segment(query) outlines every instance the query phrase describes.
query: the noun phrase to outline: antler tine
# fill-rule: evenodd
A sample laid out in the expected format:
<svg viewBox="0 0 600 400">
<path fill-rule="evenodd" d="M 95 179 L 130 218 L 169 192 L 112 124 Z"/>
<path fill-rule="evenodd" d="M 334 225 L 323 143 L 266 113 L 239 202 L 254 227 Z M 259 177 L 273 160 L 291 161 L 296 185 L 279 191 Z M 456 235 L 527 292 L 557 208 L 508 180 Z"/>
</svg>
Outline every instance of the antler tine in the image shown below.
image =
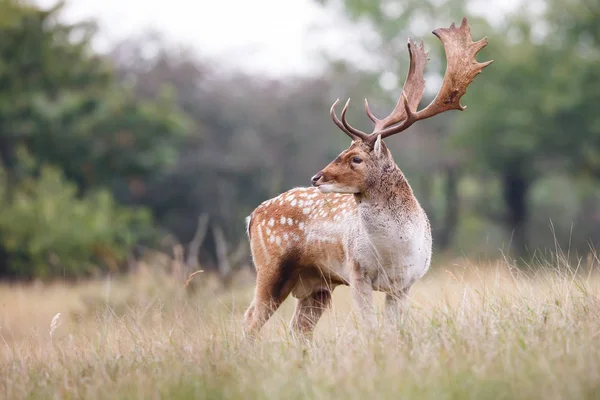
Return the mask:
<svg viewBox="0 0 600 400">
<path fill-rule="evenodd" d="M 339 97 L 333 104 L 331 108 L 330 109 L 330 115 L 332 119 L 336 126 L 354 140 L 358 139 L 357 138 L 357 137 L 347 130 L 337 116 L 335 110 L 335 108 L 339 102 Z"/>
<path fill-rule="evenodd" d="M 346 129 L 356 136 L 362 139 L 363 141 L 368 139 L 370 135 L 357 129 L 353 127 L 347 122 L 346 117 L 347 110 L 350 102 L 350 98 L 349 98 L 346 103 L 341 113 L 341 119 L 342 123 Z"/>
<path fill-rule="evenodd" d="M 371 111 L 368 102 L 368 101 L 365 97 L 365 110 L 367 114 L 367 115 L 371 120 L 372 122 L 376 123 L 380 120 L 379 119 L 375 117 L 373 113 Z"/>
<path fill-rule="evenodd" d="M 442 41 L 446 55 L 447 65 L 441 88 L 433 101 L 424 109 L 415 113 L 409 98 L 407 110 L 409 111 L 405 120 L 399 125 L 390 127 L 376 133 L 384 138 L 400 132 L 406 129 L 416 121 L 428 118 L 446 111 L 454 109 L 463 111 L 466 107 L 460 104 L 460 99 L 466 92 L 467 87 L 482 70 L 493 62 L 493 60 L 480 63 L 476 61 L 475 57 L 479 51 L 487 45 L 487 36 L 476 42 L 472 41 L 470 29 L 466 16 L 458 29 L 453 23 L 449 28 L 439 28 L 433 31 L 434 35 Z"/>
<path fill-rule="evenodd" d="M 339 102 L 339 97 L 333 104 L 330 110 L 330 115 L 332 119 L 336 126 L 344 132 L 351 138 L 354 140 L 360 139 L 366 141 L 369 135 L 350 126 L 345 120 L 345 115 L 350 99 L 346 103 L 343 109 L 342 114 L 342 118 L 344 122 L 340 121 L 335 112 L 335 108 Z"/>
</svg>

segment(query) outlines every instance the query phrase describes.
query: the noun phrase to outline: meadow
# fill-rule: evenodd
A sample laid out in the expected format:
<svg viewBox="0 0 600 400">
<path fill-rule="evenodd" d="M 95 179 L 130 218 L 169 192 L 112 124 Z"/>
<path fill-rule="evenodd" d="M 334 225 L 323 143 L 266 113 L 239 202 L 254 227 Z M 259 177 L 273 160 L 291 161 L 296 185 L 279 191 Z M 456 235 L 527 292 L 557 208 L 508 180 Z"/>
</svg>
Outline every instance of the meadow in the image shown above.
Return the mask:
<svg viewBox="0 0 600 400">
<path fill-rule="evenodd" d="M 318 324 L 312 343 L 294 340 L 287 327 L 296 300 L 289 298 L 266 326 L 257 342 L 244 342 L 240 322 L 252 295 L 252 277 L 239 278 L 224 290 L 208 272 L 195 275 L 193 293 L 170 274 L 144 266 L 128 276 L 76 283 L 0 284 L 0 397 L 6 399 L 329 399 L 333 398 L 356 399 L 576 399 L 600 397 L 600 312 L 598 260 L 592 256 L 573 267 L 559 257 L 534 268 L 516 269 L 506 262 L 477 264 L 461 260 L 436 265 L 411 292 L 409 309 L 397 330 L 383 326 L 373 333 L 361 330 L 347 288 L 336 289 L 332 307 Z M 383 295 L 377 294 L 377 305 L 381 310 Z"/>
</svg>

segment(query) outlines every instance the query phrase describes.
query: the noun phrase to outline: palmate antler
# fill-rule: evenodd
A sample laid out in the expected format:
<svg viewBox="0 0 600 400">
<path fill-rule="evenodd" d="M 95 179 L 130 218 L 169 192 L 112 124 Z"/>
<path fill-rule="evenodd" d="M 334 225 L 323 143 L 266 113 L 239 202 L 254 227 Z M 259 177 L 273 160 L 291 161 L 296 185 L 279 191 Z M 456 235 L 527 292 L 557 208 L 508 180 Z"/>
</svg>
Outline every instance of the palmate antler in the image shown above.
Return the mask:
<svg viewBox="0 0 600 400">
<path fill-rule="evenodd" d="M 447 59 L 447 67 L 440 90 L 434 100 L 424 109 L 417 111 L 418 105 L 422 97 L 425 86 L 424 69 L 428 60 L 422 42 L 419 47 L 409 38 L 408 45 L 410 57 L 410 65 L 406 80 L 400 97 L 393 111 L 386 117 L 382 119 L 376 118 L 370 109 L 367 100 L 365 100 L 366 113 L 375 124 L 373 132 L 368 134 L 353 127 L 346 121 L 346 114 L 349 103 L 349 99 L 341 112 L 341 122 L 334 111 L 339 99 L 331 107 L 330 114 L 335 124 L 354 140 L 359 139 L 372 146 L 379 134 L 382 139 L 401 132 L 405 130 L 417 121 L 428 118 L 449 110 L 463 110 L 467 107 L 460 104 L 460 99 L 466 92 L 467 87 L 482 70 L 494 61 L 492 60 L 480 63 L 476 61 L 475 57 L 479 51 L 487 45 L 487 37 L 473 43 L 467 19 L 465 16 L 459 28 L 454 23 L 448 28 L 439 28 L 433 31 L 434 35 L 442 41 Z"/>
</svg>

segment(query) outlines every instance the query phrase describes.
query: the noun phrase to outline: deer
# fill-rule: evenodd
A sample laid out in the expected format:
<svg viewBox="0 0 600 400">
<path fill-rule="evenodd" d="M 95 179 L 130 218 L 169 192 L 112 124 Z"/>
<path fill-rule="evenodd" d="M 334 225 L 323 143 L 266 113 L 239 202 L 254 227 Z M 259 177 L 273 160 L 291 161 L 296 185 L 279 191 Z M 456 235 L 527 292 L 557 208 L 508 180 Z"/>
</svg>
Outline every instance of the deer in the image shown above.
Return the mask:
<svg viewBox="0 0 600 400">
<path fill-rule="evenodd" d="M 385 292 L 384 318 L 392 323 L 402 317 L 410 288 L 429 271 L 432 255 L 432 237 L 429 219 L 383 139 L 404 131 L 417 122 L 451 110 L 466 110 L 460 101 L 468 86 L 480 72 L 494 61 L 477 62 L 476 54 L 488 44 L 487 36 L 474 43 L 466 16 L 459 27 L 439 28 L 431 32 L 443 43 L 447 64 L 441 87 L 429 105 L 417 112 L 425 88 L 424 71 L 428 58 L 422 40 L 419 46 L 408 38 L 409 68 L 401 94 L 392 113 L 380 120 L 374 115 L 365 99 L 366 114 L 375 125 L 370 135 L 353 127 L 346 120 L 349 98 L 342 110 L 340 119 L 336 114 L 337 98 L 329 111 L 335 125 L 352 139 L 351 145 L 311 178 L 311 187 L 296 187 L 260 204 L 246 219 L 252 259 L 256 272 L 254 296 L 242 319 L 245 337 L 255 337 L 272 315 L 291 293 L 297 300 L 290 326 L 295 334 L 309 338 L 323 313 L 331 305 L 333 289 L 341 285 L 349 286 L 361 319 L 367 327 L 375 327 L 377 323 L 372 291 Z"/>
</svg>

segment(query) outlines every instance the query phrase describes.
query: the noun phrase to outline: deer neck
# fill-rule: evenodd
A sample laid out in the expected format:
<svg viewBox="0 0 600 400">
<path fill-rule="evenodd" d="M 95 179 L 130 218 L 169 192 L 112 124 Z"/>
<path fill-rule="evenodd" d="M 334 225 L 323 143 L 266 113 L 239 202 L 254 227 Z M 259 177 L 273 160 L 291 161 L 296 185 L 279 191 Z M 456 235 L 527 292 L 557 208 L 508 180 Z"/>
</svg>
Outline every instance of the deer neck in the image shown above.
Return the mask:
<svg viewBox="0 0 600 400">
<path fill-rule="evenodd" d="M 413 213 L 418 206 L 411 187 L 404 175 L 396 164 L 391 164 L 388 168 L 384 168 L 380 176 L 374 177 L 373 181 L 366 191 L 355 195 L 359 217 L 368 224 L 376 220 L 385 219 L 400 222 L 404 221 L 409 214 Z"/>
</svg>

